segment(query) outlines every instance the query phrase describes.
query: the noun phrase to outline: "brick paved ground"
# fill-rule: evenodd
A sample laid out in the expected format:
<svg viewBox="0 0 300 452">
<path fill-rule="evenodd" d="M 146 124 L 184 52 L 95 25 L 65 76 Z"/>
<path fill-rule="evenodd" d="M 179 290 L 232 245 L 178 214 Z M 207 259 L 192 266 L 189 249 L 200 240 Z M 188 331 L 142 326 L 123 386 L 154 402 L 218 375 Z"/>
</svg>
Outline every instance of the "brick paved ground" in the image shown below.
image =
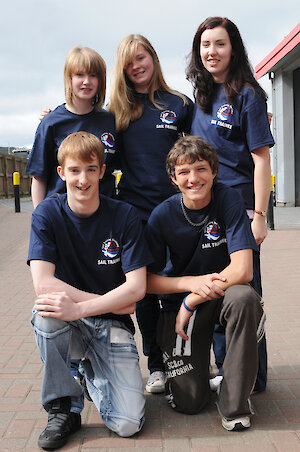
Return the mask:
<svg viewBox="0 0 300 452">
<path fill-rule="evenodd" d="M 265 304 L 268 317 L 269 377 L 268 391 L 253 397 L 256 414 L 252 421 L 252 429 L 241 433 L 226 432 L 221 426 L 213 400 L 200 415 L 188 416 L 173 412 L 166 404 L 162 395 L 147 395 L 146 422 L 141 434 L 129 439 L 123 439 L 108 431 L 101 421 L 92 403 L 87 402 L 83 414 L 83 427 L 62 450 L 74 451 L 152 451 L 192 451 L 230 452 L 241 451 L 300 451 L 300 342 L 300 321 L 299 298 L 300 276 L 299 256 L 300 248 L 300 230 L 277 230 L 271 231 L 263 247 L 262 262 Z M 34 297 L 29 269 L 25 264 L 28 242 L 30 211 L 15 214 L 12 208 L 0 202 L 0 420 L 0 451 L 37 451 L 37 437 L 46 423 L 46 416 L 40 405 L 40 391 L 42 368 L 29 322 L 32 301 Z M 146 381 L 147 376 L 145 360 L 142 356 L 141 361 L 143 376 Z M 140 349 L 140 335 L 136 336 Z"/>
</svg>

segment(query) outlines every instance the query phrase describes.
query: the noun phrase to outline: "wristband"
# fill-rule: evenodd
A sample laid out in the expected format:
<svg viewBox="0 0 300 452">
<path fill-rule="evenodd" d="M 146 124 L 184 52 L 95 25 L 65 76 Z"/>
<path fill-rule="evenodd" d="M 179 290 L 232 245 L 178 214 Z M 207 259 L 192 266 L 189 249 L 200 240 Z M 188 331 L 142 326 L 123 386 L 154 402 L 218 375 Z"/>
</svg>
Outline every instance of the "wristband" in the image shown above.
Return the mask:
<svg viewBox="0 0 300 452">
<path fill-rule="evenodd" d="M 183 302 L 182 302 L 184 307 L 185 307 L 186 310 L 193 313 L 196 309 L 194 307 L 194 309 L 187 306 L 185 301 L 187 297 L 186 296 L 183 300 Z"/>
<path fill-rule="evenodd" d="M 267 216 L 267 215 L 266 211 L 262 211 L 254 210 L 255 213 L 266 218 Z"/>
</svg>

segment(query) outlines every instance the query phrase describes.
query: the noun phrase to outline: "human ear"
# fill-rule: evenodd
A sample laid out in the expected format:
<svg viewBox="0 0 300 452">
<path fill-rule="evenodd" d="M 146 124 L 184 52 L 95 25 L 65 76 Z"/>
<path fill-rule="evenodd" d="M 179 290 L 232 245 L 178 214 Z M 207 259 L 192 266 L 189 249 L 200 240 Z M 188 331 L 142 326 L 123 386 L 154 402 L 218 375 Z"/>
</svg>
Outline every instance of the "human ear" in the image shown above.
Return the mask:
<svg viewBox="0 0 300 452">
<path fill-rule="evenodd" d="M 64 172 L 62 166 L 58 166 L 57 169 L 58 174 L 63 181 L 67 180 L 66 179 L 64 175 Z"/>
<path fill-rule="evenodd" d="M 172 184 L 176 184 L 174 185 L 178 186 L 178 183 L 175 176 L 171 175 L 170 177 L 172 182 L 174 183 Z"/>
<path fill-rule="evenodd" d="M 103 163 L 100 169 L 99 179 L 101 180 L 103 177 L 106 169 L 106 165 L 104 164 Z"/>
</svg>

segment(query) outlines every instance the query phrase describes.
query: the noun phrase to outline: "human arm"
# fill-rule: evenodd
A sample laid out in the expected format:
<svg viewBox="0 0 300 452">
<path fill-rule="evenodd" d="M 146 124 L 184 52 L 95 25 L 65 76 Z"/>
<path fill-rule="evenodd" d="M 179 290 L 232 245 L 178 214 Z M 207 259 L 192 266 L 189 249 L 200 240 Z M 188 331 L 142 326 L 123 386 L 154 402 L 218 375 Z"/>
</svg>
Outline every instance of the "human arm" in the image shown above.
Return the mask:
<svg viewBox="0 0 300 452">
<path fill-rule="evenodd" d="M 38 311 L 40 316 L 58 318 L 67 321 L 77 320 L 79 318 L 104 314 L 113 312 L 118 314 L 128 312 L 132 312 L 132 305 L 141 299 L 145 296 L 146 282 L 146 271 L 145 266 L 129 272 L 125 274 L 125 282 L 119 286 L 103 295 L 92 294 L 79 290 L 55 277 L 54 272 L 55 268 L 54 264 L 45 261 L 33 260 L 31 263 L 31 271 L 35 290 L 38 296 L 34 308 Z"/>
<path fill-rule="evenodd" d="M 253 274 L 252 249 L 245 249 L 234 252 L 230 255 L 231 260 L 229 264 L 219 275 L 222 276 L 226 279 L 225 281 L 215 280 L 215 284 L 225 291 L 229 287 L 233 285 L 246 283 L 252 280 Z M 184 331 L 185 325 L 189 322 L 192 312 L 188 311 L 184 305 L 182 304 L 177 316 L 175 330 L 184 340 L 189 340 Z M 188 308 L 193 310 L 197 305 L 209 300 L 207 297 L 201 297 L 195 293 L 191 293 L 186 297 L 185 302 Z"/>
<path fill-rule="evenodd" d="M 219 286 L 215 284 L 215 280 L 221 280 L 225 281 L 225 278 L 217 273 L 197 276 L 167 277 L 148 272 L 147 277 L 147 293 L 166 294 L 188 292 L 192 292 L 203 297 L 208 297 L 208 299 L 218 298 L 224 295 L 223 291 Z"/>
<path fill-rule="evenodd" d="M 45 199 L 46 191 L 46 180 L 39 177 L 33 176 L 32 181 L 31 188 L 31 192 L 33 207 L 36 208 L 36 207 L 41 201 Z"/>
<path fill-rule="evenodd" d="M 254 181 L 255 203 L 255 210 L 260 212 L 263 211 L 267 211 L 268 203 L 270 194 L 271 178 L 271 173 L 269 149 L 269 146 L 265 146 L 252 151 L 252 156 L 254 164 Z M 254 217 L 252 223 L 252 231 L 257 244 L 261 244 L 267 236 L 267 229 L 266 218 L 260 214 L 254 212 Z"/>
<path fill-rule="evenodd" d="M 55 172 L 58 164 L 54 158 L 57 147 L 54 139 L 53 138 L 53 129 L 49 123 L 42 121 L 39 125 L 36 131 L 34 142 L 26 167 L 26 173 L 32 176 L 31 188 L 32 202 L 35 209 L 39 203 L 45 199 L 48 190 L 51 186 L 51 179 L 54 173 L 52 168 L 55 168 Z"/>
</svg>

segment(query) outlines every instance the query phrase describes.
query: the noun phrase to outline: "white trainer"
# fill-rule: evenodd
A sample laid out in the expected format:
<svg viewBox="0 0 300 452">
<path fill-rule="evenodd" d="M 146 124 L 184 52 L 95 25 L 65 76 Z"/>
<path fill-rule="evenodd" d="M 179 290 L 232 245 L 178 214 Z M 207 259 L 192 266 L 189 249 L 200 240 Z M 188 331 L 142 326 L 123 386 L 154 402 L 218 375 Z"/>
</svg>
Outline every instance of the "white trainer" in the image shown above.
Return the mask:
<svg viewBox="0 0 300 452">
<path fill-rule="evenodd" d="M 218 375 L 213 378 L 209 379 L 209 383 L 211 391 L 216 392 L 219 390 L 221 382 L 222 382 L 224 376 Z"/>
<path fill-rule="evenodd" d="M 231 431 L 241 431 L 251 427 L 250 418 L 247 416 L 244 417 L 242 417 L 236 418 L 232 420 L 228 420 L 223 417 L 222 420 L 222 425 L 226 430 Z"/>
<path fill-rule="evenodd" d="M 151 373 L 146 384 L 146 391 L 150 393 L 163 393 L 165 390 L 166 377 L 164 372 L 160 371 L 156 371 L 152 373 Z"/>
</svg>

